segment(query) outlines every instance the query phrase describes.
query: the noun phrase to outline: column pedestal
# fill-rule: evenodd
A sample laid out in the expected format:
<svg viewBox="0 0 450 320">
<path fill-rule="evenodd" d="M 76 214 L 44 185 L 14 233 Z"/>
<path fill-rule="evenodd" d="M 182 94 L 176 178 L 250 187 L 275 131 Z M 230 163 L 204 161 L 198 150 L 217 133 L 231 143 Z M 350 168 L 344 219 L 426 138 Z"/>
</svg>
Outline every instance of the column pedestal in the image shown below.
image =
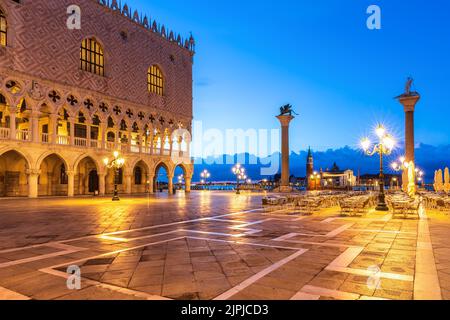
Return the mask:
<svg viewBox="0 0 450 320">
<path fill-rule="evenodd" d="M 132 177 L 131 175 L 127 175 L 125 176 L 126 190 L 126 194 L 131 194 L 132 192 Z"/>
<path fill-rule="evenodd" d="M 68 197 L 74 197 L 74 189 L 75 177 L 75 173 L 73 172 L 67 172 L 68 180 Z"/>
<path fill-rule="evenodd" d="M 28 179 L 28 197 L 31 198 L 38 198 L 38 180 L 40 173 L 40 171 L 38 170 L 29 170 L 27 171 Z"/>
<path fill-rule="evenodd" d="M 154 194 L 155 190 L 154 189 L 154 176 L 149 175 L 147 178 L 149 191 L 149 194 Z"/>
<path fill-rule="evenodd" d="M 98 173 L 99 181 L 99 195 L 101 196 L 105 196 L 106 192 L 106 184 L 105 180 L 106 178 L 106 174 L 102 173 L 100 173 L 99 175 Z"/>
</svg>

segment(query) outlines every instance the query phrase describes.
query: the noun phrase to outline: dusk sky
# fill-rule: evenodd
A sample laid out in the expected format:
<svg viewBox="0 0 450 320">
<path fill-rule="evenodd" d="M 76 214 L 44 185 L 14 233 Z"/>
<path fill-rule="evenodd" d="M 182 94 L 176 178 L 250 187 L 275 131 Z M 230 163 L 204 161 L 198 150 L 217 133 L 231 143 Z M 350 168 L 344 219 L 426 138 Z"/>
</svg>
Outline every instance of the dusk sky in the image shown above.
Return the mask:
<svg viewBox="0 0 450 320">
<path fill-rule="evenodd" d="M 348 146 L 356 147 L 360 138 L 378 121 L 386 122 L 401 142 L 404 128 L 402 106 L 393 98 L 403 92 L 406 79 L 410 75 L 416 79 L 414 88 L 423 95 L 416 111 L 416 142 L 435 145 L 448 144 L 450 133 L 450 101 L 447 97 L 450 86 L 450 29 L 448 25 L 450 2 L 445 0 L 426 1 L 414 0 L 370 0 L 265 1 L 155 0 L 149 1 L 129 0 L 128 4 L 185 36 L 192 30 L 197 42 L 194 70 L 194 118 L 203 121 L 204 129 L 217 128 L 221 130 L 239 128 L 271 129 L 279 126 L 275 117 L 281 104 L 292 103 L 299 115 L 292 125 L 291 146 L 294 151 L 306 149 L 309 145 L 316 150 Z M 373 31 L 366 28 L 367 8 L 372 3 L 382 8 L 382 29 Z"/>
</svg>

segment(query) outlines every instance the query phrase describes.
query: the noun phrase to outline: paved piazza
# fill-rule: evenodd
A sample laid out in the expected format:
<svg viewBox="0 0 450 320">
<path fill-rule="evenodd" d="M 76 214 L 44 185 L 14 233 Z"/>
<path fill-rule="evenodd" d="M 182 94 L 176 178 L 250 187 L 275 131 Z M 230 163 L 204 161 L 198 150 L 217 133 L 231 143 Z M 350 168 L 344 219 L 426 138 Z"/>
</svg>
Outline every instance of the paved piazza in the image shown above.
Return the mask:
<svg viewBox="0 0 450 320">
<path fill-rule="evenodd" d="M 267 212 L 260 207 L 262 195 L 235 195 L 231 193 L 195 192 L 189 195 L 159 195 L 137 198 L 125 198 L 119 203 L 113 203 L 107 198 L 46 199 L 0 200 L 0 299 L 234 299 L 284 299 L 300 300 L 307 299 L 450 299 L 450 218 L 434 212 L 422 212 L 421 219 L 393 219 L 392 216 L 373 212 L 364 217 L 340 217 L 337 208 L 328 209 L 309 217 L 287 211 Z M 81 290 L 68 290 L 67 285 L 67 268 L 74 265 L 81 267 L 82 285 Z"/>
</svg>

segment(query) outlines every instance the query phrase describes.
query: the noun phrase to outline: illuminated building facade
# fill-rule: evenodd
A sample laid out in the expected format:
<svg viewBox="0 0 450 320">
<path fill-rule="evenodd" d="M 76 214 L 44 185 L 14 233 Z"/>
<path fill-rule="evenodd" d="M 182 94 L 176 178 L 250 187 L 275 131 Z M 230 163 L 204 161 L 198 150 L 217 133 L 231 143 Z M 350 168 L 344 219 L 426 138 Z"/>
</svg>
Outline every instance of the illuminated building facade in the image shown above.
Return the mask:
<svg viewBox="0 0 450 320">
<path fill-rule="evenodd" d="M 190 191 L 193 168 L 189 152 L 193 112 L 192 99 L 192 68 L 195 45 L 193 38 L 184 39 L 144 16 L 130 10 L 126 5 L 121 8 L 116 0 L 77 0 L 81 13 L 81 29 L 70 30 L 67 24 L 67 8 L 74 3 L 68 0 L 0 0 L 0 196 L 26 196 L 34 198 L 40 196 L 66 196 L 113 193 L 114 173 L 103 165 L 103 160 L 117 150 L 127 161 L 118 178 L 120 192 L 128 194 L 154 192 L 156 177 L 161 167 L 166 169 L 171 193 L 175 169 L 181 166 L 185 177 L 186 191 Z"/>
</svg>

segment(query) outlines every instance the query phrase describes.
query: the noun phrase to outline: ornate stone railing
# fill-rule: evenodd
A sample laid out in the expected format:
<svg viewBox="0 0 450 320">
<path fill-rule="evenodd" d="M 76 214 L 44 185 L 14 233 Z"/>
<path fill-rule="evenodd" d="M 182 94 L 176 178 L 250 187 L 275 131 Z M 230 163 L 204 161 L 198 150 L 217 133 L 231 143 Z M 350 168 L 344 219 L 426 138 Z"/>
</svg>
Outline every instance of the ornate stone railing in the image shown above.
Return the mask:
<svg viewBox="0 0 450 320">
<path fill-rule="evenodd" d="M 69 138 L 68 136 L 58 135 L 57 136 L 57 144 L 62 145 L 69 145 Z"/>
<path fill-rule="evenodd" d="M 83 138 L 75 137 L 74 140 L 74 145 L 78 147 L 87 147 L 87 139 Z"/>
<path fill-rule="evenodd" d="M 17 130 L 16 133 L 16 139 L 22 141 L 30 141 L 30 136 L 31 136 L 29 131 L 23 130 Z"/>
<path fill-rule="evenodd" d="M 0 139 L 5 140 L 10 139 L 10 129 L 8 128 L 0 128 Z"/>
<path fill-rule="evenodd" d="M 41 142 L 44 143 L 49 143 L 49 134 L 47 133 L 42 133 L 41 136 Z"/>
</svg>

